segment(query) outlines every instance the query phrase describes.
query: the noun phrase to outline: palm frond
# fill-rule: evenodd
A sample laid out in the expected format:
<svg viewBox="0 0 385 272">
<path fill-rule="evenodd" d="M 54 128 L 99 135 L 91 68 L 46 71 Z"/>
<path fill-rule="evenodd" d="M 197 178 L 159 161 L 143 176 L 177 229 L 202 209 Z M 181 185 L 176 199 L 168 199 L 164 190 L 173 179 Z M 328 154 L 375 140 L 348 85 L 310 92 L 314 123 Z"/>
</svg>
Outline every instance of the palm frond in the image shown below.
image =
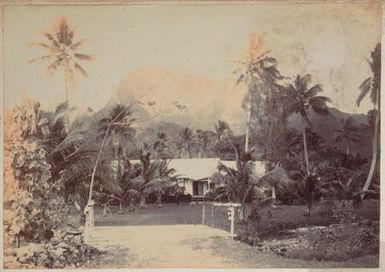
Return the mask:
<svg viewBox="0 0 385 272">
<path fill-rule="evenodd" d="M 46 49 L 47 49 L 52 52 L 57 52 L 58 48 L 55 47 L 51 45 L 41 42 L 34 42 L 29 45 L 31 46 L 35 46 L 40 47 Z"/>
<path fill-rule="evenodd" d="M 258 202 L 257 205 L 258 208 L 266 208 L 272 206 L 276 200 L 277 199 L 271 198 L 273 197 L 269 197 L 264 199 L 263 200 Z"/>
<path fill-rule="evenodd" d="M 240 159 L 239 152 L 235 145 L 233 143 L 229 144 L 231 145 L 233 149 L 235 154 L 235 158 L 237 171 L 242 171 L 242 163 Z"/>
<path fill-rule="evenodd" d="M 245 76 L 243 73 L 241 74 L 240 75 L 237 79 L 236 82 L 237 85 L 241 83 L 243 80 L 244 82 Z"/>
<path fill-rule="evenodd" d="M 346 187 L 342 182 L 338 180 L 337 182 L 337 180 L 333 180 L 331 183 L 331 185 L 337 188 L 338 189 L 345 189 Z"/>
<path fill-rule="evenodd" d="M 63 60 L 59 59 L 50 64 L 47 68 L 47 72 L 50 74 L 52 74 L 53 70 L 54 71 L 61 65 L 62 61 Z"/>
<path fill-rule="evenodd" d="M 222 192 L 224 193 L 220 193 L 213 199 L 214 203 L 215 201 L 219 201 L 227 197 L 227 192 Z"/>
<path fill-rule="evenodd" d="M 331 102 L 331 99 L 327 97 L 323 96 L 316 96 L 309 99 L 309 103 L 314 111 L 319 114 L 324 115 L 328 115 L 329 113 L 328 106 L 327 108 L 326 102 Z"/>
<path fill-rule="evenodd" d="M 268 50 L 264 52 L 257 57 L 256 62 L 257 62 L 263 58 L 272 51 L 270 50 Z"/>
<path fill-rule="evenodd" d="M 285 185 L 291 183 L 292 181 L 288 176 L 286 170 L 285 170 L 281 167 L 277 167 L 272 170 L 268 172 L 260 178 L 260 182 L 267 184 L 270 186 L 283 185 Z"/>
<path fill-rule="evenodd" d="M 323 92 L 322 86 L 319 84 L 316 85 L 311 88 L 305 93 L 305 97 L 308 98 L 314 97 L 315 96 L 319 93 Z"/>
<path fill-rule="evenodd" d="M 59 104 L 58 104 L 55 110 L 55 114 L 58 114 L 68 110 L 68 102 L 64 102 Z"/>
<path fill-rule="evenodd" d="M 142 194 L 137 190 L 133 189 L 128 189 L 130 190 L 127 190 L 126 194 L 132 197 L 138 197 Z"/>
<path fill-rule="evenodd" d="M 80 60 L 84 60 L 89 61 L 93 60 L 93 57 L 90 55 L 78 53 L 76 53 L 74 54 L 75 58 L 76 58 Z"/>
<path fill-rule="evenodd" d="M 269 68 L 276 65 L 277 64 L 277 60 L 275 58 L 271 57 L 265 57 L 259 60 L 259 61 L 263 66 L 265 68 Z"/>
<path fill-rule="evenodd" d="M 274 66 L 270 66 L 272 67 L 267 67 L 263 68 L 263 74 L 260 76 L 263 77 L 270 79 L 268 80 L 273 82 L 275 81 L 282 78 L 281 74 L 278 69 Z"/>
<path fill-rule="evenodd" d="M 75 50 L 82 46 L 86 40 L 84 39 L 79 41 L 75 43 L 74 43 L 69 47 L 71 50 Z"/>
<path fill-rule="evenodd" d="M 357 96 L 356 105 L 359 106 L 362 101 L 371 90 L 372 82 L 372 78 L 370 77 L 366 79 L 359 87 L 360 92 L 358 98 Z"/>
<path fill-rule="evenodd" d="M 87 76 L 88 75 L 84 68 L 79 64 L 77 62 L 74 64 L 74 68 L 79 71 L 80 71 L 80 72 L 83 76 Z"/>
<path fill-rule="evenodd" d="M 302 90 L 306 90 L 308 85 L 310 84 L 311 80 L 311 75 L 309 74 L 305 74 L 307 75 L 300 77 L 302 76 L 297 76 L 297 79 L 296 80 L 298 85 L 304 89 Z"/>
<path fill-rule="evenodd" d="M 43 35 L 47 37 L 47 39 L 51 41 L 53 45 L 54 48 L 59 49 L 60 49 L 60 42 L 50 33 L 43 33 Z"/>
<path fill-rule="evenodd" d="M 55 55 L 51 54 L 47 55 L 45 55 L 43 56 L 37 57 L 28 61 L 29 64 L 31 64 L 38 61 L 46 61 L 56 57 Z"/>
</svg>

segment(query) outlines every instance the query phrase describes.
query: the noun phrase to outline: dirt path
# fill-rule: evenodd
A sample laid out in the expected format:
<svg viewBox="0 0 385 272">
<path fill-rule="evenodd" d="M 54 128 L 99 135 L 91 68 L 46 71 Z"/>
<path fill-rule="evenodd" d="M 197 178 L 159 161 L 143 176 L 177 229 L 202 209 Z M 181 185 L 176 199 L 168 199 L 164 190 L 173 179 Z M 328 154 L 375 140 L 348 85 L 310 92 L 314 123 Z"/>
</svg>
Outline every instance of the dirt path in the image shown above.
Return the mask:
<svg viewBox="0 0 385 272">
<path fill-rule="evenodd" d="M 103 256 L 94 263 L 90 263 L 89 267 L 128 268 L 249 268 L 284 267 L 355 267 L 360 266 L 360 261 L 337 263 L 339 262 L 328 262 L 306 261 L 281 258 L 272 254 L 261 253 L 254 248 L 240 242 L 232 240 L 227 232 L 201 225 L 156 225 L 154 226 L 98 227 L 93 231 L 90 243 L 99 248 L 108 250 L 108 254 Z"/>
</svg>

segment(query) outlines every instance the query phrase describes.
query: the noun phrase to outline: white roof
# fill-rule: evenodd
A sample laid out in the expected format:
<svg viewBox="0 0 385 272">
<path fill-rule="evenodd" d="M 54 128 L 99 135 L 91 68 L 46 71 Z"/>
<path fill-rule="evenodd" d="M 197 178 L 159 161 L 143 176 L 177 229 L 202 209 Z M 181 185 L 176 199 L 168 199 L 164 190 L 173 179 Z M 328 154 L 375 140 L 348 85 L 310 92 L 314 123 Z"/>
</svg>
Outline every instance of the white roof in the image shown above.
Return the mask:
<svg viewBox="0 0 385 272">
<path fill-rule="evenodd" d="M 219 158 L 202 158 L 198 159 L 171 159 L 167 167 L 176 169 L 176 174 L 183 178 L 188 178 L 194 180 L 198 180 L 210 177 L 217 171 L 217 167 L 219 162 Z"/>
<path fill-rule="evenodd" d="M 173 159 L 169 160 L 168 169 L 172 168 L 176 170 L 175 174 L 182 178 L 186 178 L 194 180 L 198 180 L 210 177 L 216 172 L 218 171 L 217 169 L 219 162 L 220 162 L 230 168 L 236 169 L 236 161 L 222 161 L 218 158 L 195 158 L 191 159 Z M 256 168 L 256 172 L 261 175 L 265 174 L 265 165 L 263 161 L 255 161 L 254 163 Z M 140 160 L 130 160 L 131 163 L 140 163 Z"/>
</svg>

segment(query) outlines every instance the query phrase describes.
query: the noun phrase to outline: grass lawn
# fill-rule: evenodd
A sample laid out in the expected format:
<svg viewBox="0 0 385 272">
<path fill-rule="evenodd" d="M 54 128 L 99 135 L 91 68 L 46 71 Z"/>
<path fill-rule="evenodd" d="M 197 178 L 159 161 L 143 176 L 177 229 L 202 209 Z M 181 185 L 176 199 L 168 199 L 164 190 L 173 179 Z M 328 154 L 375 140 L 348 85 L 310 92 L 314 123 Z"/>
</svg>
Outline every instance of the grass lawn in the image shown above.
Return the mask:
<svg viewBox="0 0 385 272">
<path fill-rule="evenodd" d="M 185 224 L 202 224 L 202 204 L 190 205 L 177 205 L 173 203 L 169 203 L 159 207 L 155 205 L 150 205 L 145 209 L 139 209 L 134 212 L 129 212 L 128 208 L 124 208 L 123 214 L 118 214 L 118 207 L 111 207 L 112 216 L 102 217 L 102 208 L 98 206 L 95 210 L 95 226 L 114 226 L 137 225 L 162 225 Z M 315 210 L 310 217 L 304 215 L 306 208 L 305 206 L 289 205 L 281 205 L 276 208 L 271 210 L 270 218 L 266 212 L 262 212 L 261 225 L 261 229 L 266 231 L 266 236 L 269 233 L 279 232 L 280 230 L 311 226 L 327 225 L 331 223 L 331 219 L 326 216 L 318 215 Z M 214 212 L 211 204 L 206 204 L 205 213 L 205 224 L 209 226 L 226 230 L 230 230 L 230 223 L 227 217 L 227 212 L 226 207 L 214 207 Z M 373 220 L 379 220 L 379 201 L 372 200 L 368 200 L 363 202 L 362 208 L 357 211 L 363 217 Z M 244 224 L 236 223 L 235 232 L 239 234 L 245 228 Z M 212 218 L 212 211 L 214 215 Z"/>
<path fill-rule="evenodd" d="M 123 214 L 118 214 L 118 207 L 111 208 L 112 215 L 105 217 L 102 216 L 102 208 L 98 206 L 95 210 L 95 226 L 135 226 L 158 225 L 183 225 L 187 224 L 198 225 L 202 223 L 202 216 L 203 204 L 189 205 L 178 205 L 172 204 L 164 204 L 161 208 L 154 205 L 149 205 L 146 209 L 129 212 L 128 208 L 124 208 Z M 235 258 L 234 262 L 239 263 L 244 263 L 245 267 L 258 267 L 263 264 L 264 257 L 267 265 L 275 267 L 289 267 L 288 265 L 295 267 L 376 267 L 378 264 L 378 255 L 370 255 L 337 262 L 302 260 L 302 258 L 288 259 L 269 253 L 262 253 L 258 251 L 253 247 L 237 240 L 237 247 L 228 252 L 221 252 L 225 255 L 232 256 L 231 258 Z M 310 217 L 303 216 L 306 210 L 305 206 L 297 206 L 281 205 L 276 208 L 270 210 L 272 215 L 268 216 L 266 212 L 262 214 L 261 224 L 261 228 L 267 231 L 262 235 L 266 240 L 275 239 L 280 239 L 282 233 L 287 229 L 311 226 L 327 225 L 331 223 L 331 219 L 326 216 L 319 216 L 315 210 Z M 230 227 L 230 223 L 227 217 L 227 211 L 226 207 L 216 207 L 212 210 L 212 205 L 206 202 L 205 209 L 205 224 L 211 227 L 217 228 L 229 231 Z M 363 206 L 357 212 L 364 217 L 373 220 L 379 220 L 379 201 L 368 200 L 370 201 L 364 201 Z M 122 261 L 122 266 L 126 265 L 128 259 L 135 258 L 129 254 L 125 256 L 122 255 L 123 250 L 117 250 L 113 249 L 108 255 L 112 258 L 111 263 L 117 264 Z M 236 223 L 235 228 L 235 232 L 239 236 L 245 233 L 247 225 Z M 223 245 L 215 245 L 224 241 L 217 241 L 211 246 L 220 247 L 215 250 L 220 253 Z M 94 264 L 98 266 L 101 264 Z"/>
<path fill-rule="evenodd" d="M 96 208 L 95 213 L 95 226 L 114 226 L 137 225 L 163 225 L 186 224 L 201 224 L 202 209 L 202 205 L 178 205 L 171 203 L 173 204 L 165 204 L 161 207 L 154 205 L 150 205 L 145 209 L 139 209 L 134 212 L 127 211 L 129 209 L 124 207 L 123 214 L 118 214 L 118 208 L 116 207 L 111 208 L 112 215 L 107 217 L 102 217 L 102 208 Z"/>
</svg>

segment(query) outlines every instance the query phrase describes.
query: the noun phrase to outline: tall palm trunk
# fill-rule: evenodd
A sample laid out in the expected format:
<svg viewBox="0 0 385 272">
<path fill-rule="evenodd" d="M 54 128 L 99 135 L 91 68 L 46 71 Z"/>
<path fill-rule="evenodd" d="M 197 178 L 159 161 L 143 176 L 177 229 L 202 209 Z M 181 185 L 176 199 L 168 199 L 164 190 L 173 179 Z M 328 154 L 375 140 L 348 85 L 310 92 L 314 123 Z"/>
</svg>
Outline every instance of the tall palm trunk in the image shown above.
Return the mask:
<svg viewBox="0 0 385 272">
<path fill-rule="evenodd" d="M 350 152 L 349 143 L 347 139 L 346 146 L 346 155 L 349 155 Z"/>
<path fill-rule="evenodd" d="M 249 140 L 250 121 L 251 117 L 251 95 L 249 90 L 248 99 L 248 107 L 247 120 L 246 127 L 245 144 L 245 152 L 248 152 Z"/>
<path fill-rule="evenodd" d="M 245 213 L 246 205 L 244 204 L 243 203 L 239 209 L 238 217 L 240 222 L 245 221 L 245 216 L 246 218 Z"/>
<path fill-rule="evenodd" d="M 91 177 L 90 192 L 89 190 L 88 204 L 90 203 L 92 199 L 92 195 L 94 183 L 96 173 L 99 162 L 105 145 L 107 138 L 109 130 L 110 130 L 111 124 L 109 124 L 106 129 L 102 143 L 98 153 L 97 157 L 93 170 Z"/>
<path fill-rule="evenodd" d="M 143 192 L 140 196 L 140 208 L 143 209 L 146 207 L 146 197 L 144 193 Z"/>
<path fill-rule="evenodd" d="M 374 175 L 375 170 L 377 162 L 378 150 L 378 133 L 380 117 L 380 112 L 378 111 L 375 121 L 375 122 L 373 141 L 372 160 L 371 165 L 368 176 L 365 182 L 364 186 L 362 190 L 365 191 L 367 191 L 368 190 Z M 361 196 L 361 199 L 363 199 L 365 195 L 363 193 Z"/>
<path fill-rule="evenodd" d="M 304 121 L 303 119 L 303 127 L 302 134 L 303 138 L 304 154 L 305 161 L 307 173 L 309 176 L 310 172 L 309 167 L 309 162 L 307 146 L 306 131 L 305 119 Z"/>
<path fill-rule="evenodd" d="M 159 191 L 157 193 L 157 204 L 160 208 L 162 205 L 162 193 L 163 192 Z"/>
<path fill-rule="evenodd" d="M 274 185 L 270 188 L 272 188 L 272 198 L 275 199 L 276 199 L 276 186 Z"/>
<path fill-rule="evenodd" d="M 120 199 L 119 204 L 119 209 L 118 214 L 123 214 L 123 199 Z"/>
<path fill-rule="evenodd" d="M 248 196 L 253 189 L 254 187 L 254 185 L 251 185 L 246 191 L 242 199 L 241 200 L 241 205 L 239 209 L 239 213 L 238 216 L 240 221 L 244 221 L 246 218 L 246 201 Z"/>
<path fill-rule="evenodd" d="M 71 79 L 69 63 L 68 60 L 65 63 L 64 68 L 63 66 L 64 72 L 65 93 L 65 101 L 69 106 L 69 94 L 70 88 L 71 82 L 70 84 Z"/>
</svg>

